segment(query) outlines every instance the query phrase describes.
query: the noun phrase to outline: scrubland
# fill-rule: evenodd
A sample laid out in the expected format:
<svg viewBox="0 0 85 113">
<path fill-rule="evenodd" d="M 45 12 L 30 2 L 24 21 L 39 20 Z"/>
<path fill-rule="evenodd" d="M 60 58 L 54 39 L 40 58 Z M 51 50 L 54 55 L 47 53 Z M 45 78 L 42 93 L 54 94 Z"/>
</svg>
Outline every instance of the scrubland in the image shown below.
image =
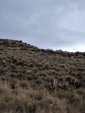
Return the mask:
<svg viewBox="0 0 85 113">
<path fill-rule="evenodd" d="M 55 51 L 48 49 L 47 50 L 41 49 L 38 48 L 29 44 L 24 43 L 21 41 L 12 40 L 4 39 L 0 39 L 0 113 L 85 113 L 85 53 L 78 52 L 72 53 L 74 52 L 68 52 L 60 50 Z"/>
</svg>

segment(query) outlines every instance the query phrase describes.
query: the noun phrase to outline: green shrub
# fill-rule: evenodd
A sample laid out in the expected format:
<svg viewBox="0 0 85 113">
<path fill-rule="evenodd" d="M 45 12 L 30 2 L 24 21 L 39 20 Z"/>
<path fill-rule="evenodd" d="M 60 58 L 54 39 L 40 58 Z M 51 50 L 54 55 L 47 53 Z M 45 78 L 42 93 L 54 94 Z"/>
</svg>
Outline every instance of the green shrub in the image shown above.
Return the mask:
<svg viewBox="0 0 85 113">
<path fill-rule="evenodd" d="M 59 98 L 70 98 L 71 96 L 71 92 L 68 90 L 58 90 L 60 91 L 55 91 L 54 94 L 56 96 Z"/>
</svg>

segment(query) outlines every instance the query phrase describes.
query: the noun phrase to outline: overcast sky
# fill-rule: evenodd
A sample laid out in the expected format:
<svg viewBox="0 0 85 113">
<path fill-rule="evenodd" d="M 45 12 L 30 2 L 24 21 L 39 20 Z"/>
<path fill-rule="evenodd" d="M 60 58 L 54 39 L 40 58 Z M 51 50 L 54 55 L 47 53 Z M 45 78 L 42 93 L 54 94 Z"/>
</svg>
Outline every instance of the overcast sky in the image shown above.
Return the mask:
<svg viewBox="0 0 85 113">
<path fill-rule="evenodd" d="M 68 51 L 85 51 L 85 0 L 0 0 L 0 38 L 13 39 L 17 40 L 21 40 L 28 43 L 36 46 L 40 48 L 51 49 L 57 50 L 60 49 Z"/>
</svg>

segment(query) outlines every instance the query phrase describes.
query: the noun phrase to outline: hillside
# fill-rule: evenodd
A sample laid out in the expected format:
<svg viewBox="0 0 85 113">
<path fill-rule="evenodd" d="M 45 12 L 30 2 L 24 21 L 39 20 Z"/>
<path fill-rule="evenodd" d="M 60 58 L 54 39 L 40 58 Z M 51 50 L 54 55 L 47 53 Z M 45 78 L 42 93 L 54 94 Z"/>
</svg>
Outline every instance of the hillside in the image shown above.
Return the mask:
<svg viewBox="0 0 85 113">
<path fill-rule="evenodd" d="M 0 113 L 85 113 L 85 108 L 84 110 L 85 102 L 85 51 L 84 53 L 78 52 L 74 53 L 72 52 L 68 52 L 60 50 L 55 51 L 48 49 L 47 50 L 41 49 L 38 48 L 29 44 L 24 43 L 21 41 L 12 40 L 4 39 L 0 39 L 0 81 L 1 79 L 0 86 Z"/>
</svg>

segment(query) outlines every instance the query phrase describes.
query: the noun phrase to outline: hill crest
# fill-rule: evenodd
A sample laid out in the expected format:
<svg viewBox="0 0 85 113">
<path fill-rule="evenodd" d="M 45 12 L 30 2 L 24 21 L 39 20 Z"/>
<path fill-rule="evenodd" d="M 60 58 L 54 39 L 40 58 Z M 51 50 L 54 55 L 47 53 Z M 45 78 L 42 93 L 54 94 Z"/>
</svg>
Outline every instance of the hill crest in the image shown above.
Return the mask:
<svg viewBox="0 0 85 113">
<path fill-rule="evenodd" d="M 41 113 L 39 112 L 48 113 L 59 113 L 85 113 L 85 108 L 84 110 L 85 104 L 85 53 L 78 52 L 72 53 L 74 52 L 67 52 L 60 50 L 55 51 L 47 49 L 48 50 L 40 49 L 38 48 L 29 44 L 24 43 L 21 41 L 12 40 L 4 39 L 0 39 L 0 112 L 3 113 L 26 113 L 30 112 L 35 113 Z"/>
<path fill-rule="evenodd" d="M 2 39 L 0 39 L 0 45 L 2 45 L 6 47 L 12 47 L 18 49 L 15 47 L 21 48 L 19 49 L 27 50 L 36 51 L 41 52 L 39 51 L 47 53 L 56 54 L 63 56 L 72 57 L 77 57 L 82 58 L 80 57 L 85 57 L 85 52 L 70 52 L 59 50 L 54 51 L 51 49 L 39 49 L 39 48 L 29 44 L 25 43 L 24 43 L 20 40 L 21 41 L 16 40 Z"/>
</svg>

